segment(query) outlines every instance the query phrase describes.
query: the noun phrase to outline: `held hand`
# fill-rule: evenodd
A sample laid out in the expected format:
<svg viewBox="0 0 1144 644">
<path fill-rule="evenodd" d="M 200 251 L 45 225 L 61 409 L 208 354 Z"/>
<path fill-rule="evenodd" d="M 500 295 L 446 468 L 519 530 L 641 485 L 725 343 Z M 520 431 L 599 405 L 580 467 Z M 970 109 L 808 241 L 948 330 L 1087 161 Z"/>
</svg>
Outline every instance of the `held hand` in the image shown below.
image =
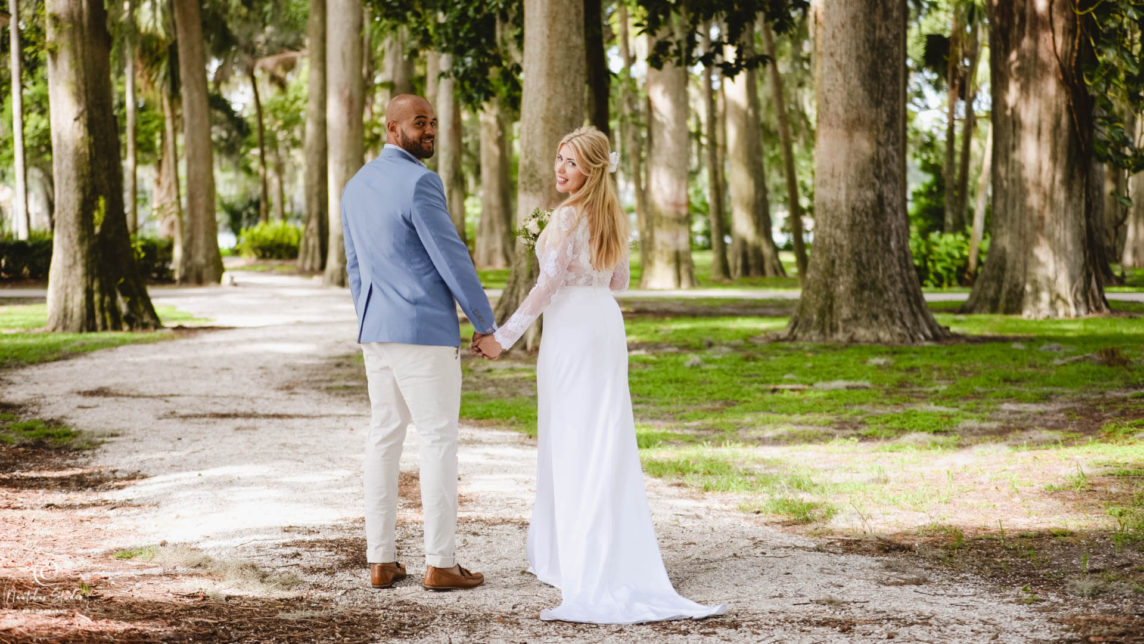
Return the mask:
<svg viewBox="0 0 1144 644">
<path fill-rule="evenodd" d="M 476 355 L 483 355 L 479 348 L 479 344 L 480 340 L 488 336 L 488 334 L 483 334 L 478 332 L 474 332 L 470 345 L 471 352 Z"/>
<path fill-rule="evenodd" d="M 478 342 L 477 349 L 481 355 L 489 359 L 495 359 L 499 357 L 503 350 L 501 346 L 493 336 L 483 336 Z"/>
</svg>

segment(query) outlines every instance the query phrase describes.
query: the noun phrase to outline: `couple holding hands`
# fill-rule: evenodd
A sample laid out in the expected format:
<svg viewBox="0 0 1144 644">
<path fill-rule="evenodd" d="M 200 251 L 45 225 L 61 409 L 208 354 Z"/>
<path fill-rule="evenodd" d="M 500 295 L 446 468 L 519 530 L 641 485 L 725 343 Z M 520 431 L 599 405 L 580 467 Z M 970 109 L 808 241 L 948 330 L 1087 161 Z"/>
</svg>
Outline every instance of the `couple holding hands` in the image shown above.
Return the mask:
<svg viewBox="0 0 1144 644">
<path fill-rule="evenodd" d="M 536 499 L 527 539 L 528 569 L 542 582 L 561 589 L 562 604 L 541 613 L 541 619 L 616 624 L 703 617 L 725 613 L 724 606 L 702 606 L 677 594 L 668 579 L 653 529 L 639 460 L 627 375 L 627 346 L 622 316 L 612 292 L 628 288 L 628 223 L 608 173 L 612 165 L 607 137 L 594 128 L 580 128 L 562 138 L 555 155 L 555 188 L 566 196 L 535 244 L 540 270 L 537 283 L 515 313 L 498 328 L 469 255 L 450 218 L 441 179 L 420 161 L 433 155 L 437 122 L 433 107 L 422 97 L 401 94 L 391 101 L 386 112 L 387 143 L 379 156 L 361 168 L 345 187 L 340 205 L 349 281 L 359 321 L 358 341 L 364 354 L 371 408 L 364 467 L 367 558 L 373 587 L 388 588 L 408 575 L 397 559 L 395 533 L 399 462 L 407 426 L 417 426 L 426 565 L 423 587 L 434 590 L 470 589 L 481 585 L 485 578 L 458 565 L 454 555 L 457 508 L 457 442 L 461 381 L 458 303 L 475 328 L 472 351 L 492 359 L 514 344 L 542 312 L 546 319 L 537 365 L 538 401 L 538 446 Z"/>
</svg>

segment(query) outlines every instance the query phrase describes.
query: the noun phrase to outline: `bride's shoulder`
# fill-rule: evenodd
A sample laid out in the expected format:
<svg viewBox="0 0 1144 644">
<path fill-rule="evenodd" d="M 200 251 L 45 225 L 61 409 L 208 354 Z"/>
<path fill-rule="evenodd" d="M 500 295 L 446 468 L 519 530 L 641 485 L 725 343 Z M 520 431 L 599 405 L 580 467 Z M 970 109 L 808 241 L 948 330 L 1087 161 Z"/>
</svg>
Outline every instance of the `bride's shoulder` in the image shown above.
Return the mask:
<svg viewBox="0 0 1144 644">
<path fill-rule="evenodd" d="M 572 206 L 560 206 L 554 214 L 554 219 L 559 229 L 564 232 L 568 232 L 576 228 L 584 219 L 578 209 Z"/>
</svg>

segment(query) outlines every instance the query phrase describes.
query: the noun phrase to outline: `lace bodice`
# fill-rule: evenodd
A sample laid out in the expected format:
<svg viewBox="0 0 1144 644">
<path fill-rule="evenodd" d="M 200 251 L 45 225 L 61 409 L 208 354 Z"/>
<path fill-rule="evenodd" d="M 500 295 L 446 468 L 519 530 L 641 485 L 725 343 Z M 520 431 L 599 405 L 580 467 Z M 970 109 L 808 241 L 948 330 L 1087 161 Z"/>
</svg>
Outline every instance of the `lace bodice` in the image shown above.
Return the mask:
<svg viewBox="0 0 1144 644">
<path fill-rule="evenodd" d="M 567 206 L 557 209 L 537 241 L 536 252 L 539 262 L 539 280 L 516 311 L 494 334 L 496 341 L 506 350 L 516 342 L 546 308 L 560 288 L 571 286 L 590 287 L 607 287 L 614 291 L 627 289 L 630 277 L 627 252 L 612 270 L 598 271 L 591 264 L 590 258 L 588 222 L 573 208 Z"/>
</svg>

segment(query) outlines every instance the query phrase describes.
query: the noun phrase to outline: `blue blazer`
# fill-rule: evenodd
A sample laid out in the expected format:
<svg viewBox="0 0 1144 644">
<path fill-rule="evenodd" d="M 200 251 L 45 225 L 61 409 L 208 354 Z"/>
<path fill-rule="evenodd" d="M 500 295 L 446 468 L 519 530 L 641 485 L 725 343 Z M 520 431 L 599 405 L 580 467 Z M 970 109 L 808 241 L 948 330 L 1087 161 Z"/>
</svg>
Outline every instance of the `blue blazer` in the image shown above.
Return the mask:
<svg viewBox="0 0 1144 644">
<path fill-rule="evenodd" d="M 481 334 L 495 330 L 493 313 L 478 278 L 470 256 L 451 219 L 441 178 L 408 152 L 395 145 L 386 145 L 379 157 L 363 166 L 346 185 L 341 196 L 341 213 L 348 280 L 359 322 L 358 343 L 385 342 L 425 345 L 460 346 L 460 336 L 456 302 Z"/>
</svg>

